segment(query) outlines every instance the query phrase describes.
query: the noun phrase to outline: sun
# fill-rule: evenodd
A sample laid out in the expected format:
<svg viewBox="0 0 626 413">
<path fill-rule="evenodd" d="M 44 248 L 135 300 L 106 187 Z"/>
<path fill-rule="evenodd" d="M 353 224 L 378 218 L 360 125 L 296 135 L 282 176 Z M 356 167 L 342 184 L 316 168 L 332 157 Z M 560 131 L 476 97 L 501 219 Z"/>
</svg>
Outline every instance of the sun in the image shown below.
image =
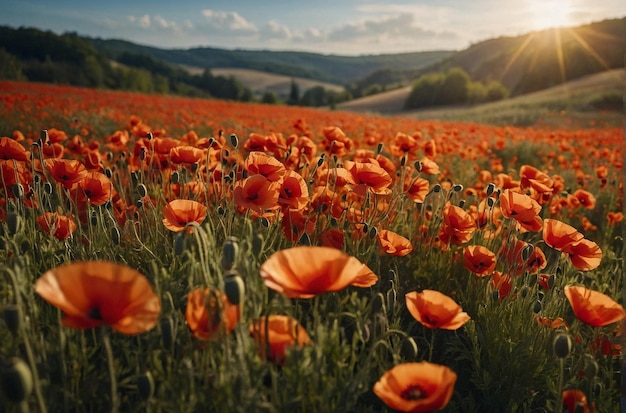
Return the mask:
<svg viewBox="0 0 626 413">
<path fill-rule="evenodd" d="M 548 28 L 568 26 L 570 23 L 570 16 L 572 11 L 571 6 L 571 0 L 534 0 L 529 3 L 531 18 L 530 24 L 534 30 L 540 30 Z"/>
</svg>

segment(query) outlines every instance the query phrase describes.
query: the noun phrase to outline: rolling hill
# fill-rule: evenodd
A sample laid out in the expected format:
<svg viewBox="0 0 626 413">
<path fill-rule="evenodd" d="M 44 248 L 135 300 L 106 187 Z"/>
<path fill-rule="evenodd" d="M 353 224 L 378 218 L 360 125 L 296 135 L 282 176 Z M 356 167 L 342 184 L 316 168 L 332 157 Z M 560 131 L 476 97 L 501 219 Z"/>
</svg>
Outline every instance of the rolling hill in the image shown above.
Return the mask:
<svg viewBox="0 0 626 413">
<path fill-rule="evenodd" d="M 613 69 L 590 75 L 539 91 L 534 92 L 497 102 L 473 106 L 447 107 L 408 111 L 404 110 L 404 103 L 412 88 L 407 87 L 338 104 L 338 110 L 412 117 L 422 119 L 455 120 L 479 122 L 504 125 L 529 126 L 561 113 L 583 121 L 589 121 L 595 118 L 605 120 L 610 124 L 619 126 L 623 120 L 623 111 L 620 111 L 622 95 L 626 87 L 626 69 Z"/>
</svg>

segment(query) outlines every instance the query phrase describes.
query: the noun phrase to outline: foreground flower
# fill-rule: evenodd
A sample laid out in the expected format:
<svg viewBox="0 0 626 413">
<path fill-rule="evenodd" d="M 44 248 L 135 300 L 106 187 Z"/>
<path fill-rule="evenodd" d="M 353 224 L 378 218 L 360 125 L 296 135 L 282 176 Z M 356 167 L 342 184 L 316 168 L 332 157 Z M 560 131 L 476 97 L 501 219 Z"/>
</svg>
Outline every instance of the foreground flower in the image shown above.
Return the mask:
<svg viewBox="0 0 626 413">
<path fill-rule="evenodd" d="M 165 227 L 171 231 L 178 232 L 183 231 L 188 223 L 195 222 L 199 225 L 203 222 L 207 214 L 207 210 L 205 206 L 196 201 L 190 200 L 177 199 L 169 202 L 163 209 L 163 223 Z"/>
<path fill-rule="evenodd" d="M 469 271 L 473 272 L 478 276 L 483 277 L 489 275 L 494 271 L 496 264 L 496 255 L 486 247 L 482 246 L 472 245 L 465 248 L 463 256 L 465 266 Z"/>
<path fill-rule="evenodd" d="M 567 286 L 564 290 L 566 296 L 576 317 L 580 320 L 593 327 L 600 327 L 608 325 L 621 320 L 626 317 L 626 313 L 623 307 L 608 296 L 602 293 L 579 286 Z"/>
<path fill-rule="evenodd" d="M 82 329 L 94 328 L 103 325 L 108 325 L 115 331 L 130 335 L 146 332 L 155 326 L 161 310 L 160 300 L 145 277 L 135 270 L 127 266 L 105 261 L 85 261 L 59 266 L 44 273 L 35 283 L 35 292 L 48 302 L 57 307 L 65 314 L 62 321 L 64 326 Z"/>
<path fill-rule="evenodd" d="M 457 376 L 452 370 L 445 366 L 424 362 L 399 364 L 387 371 L 375 384 L 373 388 L 374 393 L 390 408 L 403 412 L 430 412 L 444 408 L 449 402 L 452 396 Z"/>
<path fill-rule="evenodd" d="M 543 238 L 547 245 L 567 255 L 570 259 L 574 267 L 582 271 L 592 270 L 598 267 L 601 262 L 602 256 L 602 252 L 599 246 L 594 242 L 583 237 L 583 235 L 574 228 L 560 221 L 552 219 L 546 219 L 543 231 Z"/>
<path fill-rule="evenodd" d="M 407 308 L 413 317 L 424 326 L 431 329 L 435 329 L 456 330 L 465 324 L 470 318 L 468 314 L 451 298 L 437 291 L 431 290 L 424 290 L 421 292 L 411 292 L 405 295 Z"/>
<path fill-rule="evenodd" d="M 311 343 L 311 339 L 305 329 L 293 318 L 283 315 L 271 315 L 267 317 L 262 317 L 253 321 L 249 328 L 250 335 L 252 336 L 257 344 L 261 358 L 266 358 L 279 364 L 283 363 L 286 357 L 286 352 L 289 347 L 297 346 L 302 347 Z"/>
<path fill-rule="evenodd" d="M 231 304 L 227 297 L 219 291 L 206 288 L 200 288 L 194 290 L 188 294 L 185 316 L 189 328 L 195 337 L 202 340 L 210 340 L 218 336 L 222 329 L 227 334 L 233 331 L 239 321 L 240 314 L 240 310 L 238 305 Z"/>
<path fill-rule="evenodd" d="M 377 232 L 377 240 L 381 249 L 386 253 L 390 255 L 397 256 L 405 256 L 413 251 L 413 247 L 410 241 L 406 238 L 392 231 L 386 230 L 381 230 Z"/>
<path fill-rule="evenodd" d="M 541 230 L 542 226 L 542 218 L 538 215 L 541 210 L 541 207 L 539 203 L 527 195 L 506 188 L 499 198 L 502 215 L 507 218 L 514 219 L 519 223 L 521 227 L 528 231 L 536 232 Z"/>
<path fill-rule="evenodd" d="M 278 251 L 271 256 L 261 266 L 260 273 L 268 287 L 290 298 L 311 298 L 322 293 L 342 290 L 349 285 L 360 287 L 368 287 L 376 283 L 378 278 L 367 266 L 354 257 L 348 255 L 334 248 L 311 246 L 300 246 Z"/>
</svg>

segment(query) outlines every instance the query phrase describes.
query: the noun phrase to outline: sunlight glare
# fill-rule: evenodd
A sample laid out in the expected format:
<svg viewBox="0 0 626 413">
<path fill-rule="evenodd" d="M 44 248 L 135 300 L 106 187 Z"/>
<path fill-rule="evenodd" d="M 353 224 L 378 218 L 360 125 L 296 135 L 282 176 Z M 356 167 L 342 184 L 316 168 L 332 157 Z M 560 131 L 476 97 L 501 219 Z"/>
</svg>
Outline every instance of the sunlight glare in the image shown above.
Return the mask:
<svg viewBox="0 0 626 413">
<path fill-rule="evenodd" d="M 570 0 L 544 0 L 540 1 L 532 1 L 529 5 L 531 9 L 531 25 L 534 30 L 540 30 L 549 28 L 562 27 L 570 24 L 571 2 Z"/>
</svg>

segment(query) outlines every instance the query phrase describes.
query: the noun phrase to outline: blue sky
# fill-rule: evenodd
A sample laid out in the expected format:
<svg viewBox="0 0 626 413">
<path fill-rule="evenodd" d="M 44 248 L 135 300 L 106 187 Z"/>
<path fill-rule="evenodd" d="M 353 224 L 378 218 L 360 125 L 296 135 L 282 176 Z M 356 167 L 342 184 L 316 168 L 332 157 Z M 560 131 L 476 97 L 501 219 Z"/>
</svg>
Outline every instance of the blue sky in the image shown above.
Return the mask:
<svg viewBox="0 0 626 413">
<path fill-rule="evenodd" d="M 516 35 L 547 27 L 577 25 L 599 20 L 626 16 L 626 0 L 616 0 L 392 0 L 388 2 L 371 0 L 266 0 L 194 1 L 176 2 L 172 0 L 131 1 L 112 0 L 98 1 L 72 0 L 2 0 L 0 7 L 0 25 L 34 27 L 60 33 L 71 31 L 95 37 L 124 39 L 137 43 L 165 48 L 187 48 L 201 46 L 228 48 L 312 51 L 327 54 L 353 55 L 390 53 L 429 50 L 461 50 L 476 42 L 501 35 Z"/>
</svg>

